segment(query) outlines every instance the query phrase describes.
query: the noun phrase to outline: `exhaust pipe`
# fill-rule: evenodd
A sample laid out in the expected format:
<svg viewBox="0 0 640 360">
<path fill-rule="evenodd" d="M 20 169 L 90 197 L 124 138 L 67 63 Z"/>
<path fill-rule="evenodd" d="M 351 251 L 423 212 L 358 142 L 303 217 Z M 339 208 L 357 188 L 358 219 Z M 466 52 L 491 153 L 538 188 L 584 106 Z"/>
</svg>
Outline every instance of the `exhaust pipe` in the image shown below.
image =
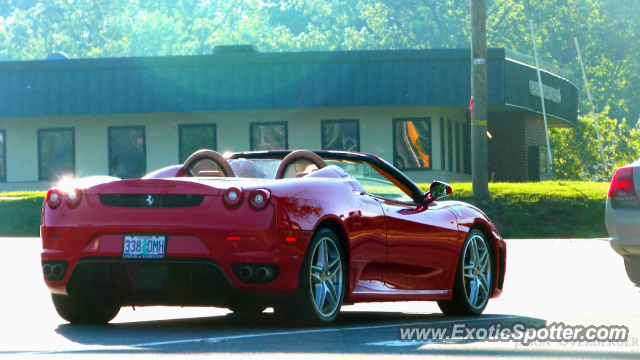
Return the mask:
<svg viewBox="0 0 640 360">
<path fill-rule="evenodd" d="M 239 274 L 242 279 L 249 279 L 253 274 L 253 268 L 246 266 L 241 268 Z"/>
<path fill-rule="evenodd" d="M 45 264 L 42 268 L 43 274 L 45 278 L 47 278 L 51 276 L 52 272 L 52 268 L 49 264 Z"/>
<path fill-rule="evenodd" d="M 264 280 L 272 276 L 272 271 L 269 269 L 265 267 L 260 267 L 262 268 L 257 269 L 256 274 L 257 279 L 260 280 Z"/>
<path fill-rule="evenodd" d="M 61 265 L 57 264 L 53 266 L 52 271 L 52 275 L 57 278 L 62 277 L 63 273 L 63 268 Z"/>
</svg>

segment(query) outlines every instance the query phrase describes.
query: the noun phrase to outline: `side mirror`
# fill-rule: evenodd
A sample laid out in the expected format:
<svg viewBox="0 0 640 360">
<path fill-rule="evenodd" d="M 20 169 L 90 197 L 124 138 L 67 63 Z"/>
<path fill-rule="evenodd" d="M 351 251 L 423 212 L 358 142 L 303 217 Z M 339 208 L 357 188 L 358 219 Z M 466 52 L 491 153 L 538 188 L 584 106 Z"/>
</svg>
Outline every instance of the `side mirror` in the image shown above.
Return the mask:
<svg viewBox="0 0 640 360">
<path fill-rule="evenodd" d="M 433 202 L 438 198 L 445 197 L 452 194 L 452 190 L 451 186 L 445 183 L 437 181 L 434 181 L 430 186 L 430 191 L 424 195 L 425 204 L 427 205 Z"/>
</svg>

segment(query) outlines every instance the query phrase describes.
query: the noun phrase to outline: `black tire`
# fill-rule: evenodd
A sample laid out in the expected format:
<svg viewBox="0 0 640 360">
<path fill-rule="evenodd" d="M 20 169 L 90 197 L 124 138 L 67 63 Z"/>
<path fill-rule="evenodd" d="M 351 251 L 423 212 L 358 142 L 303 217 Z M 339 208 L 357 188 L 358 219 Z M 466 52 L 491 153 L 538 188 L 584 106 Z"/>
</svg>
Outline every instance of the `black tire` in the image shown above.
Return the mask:
<svg viewBox="0 0 640 360">
<path fill-rule="evenodd" d="M 82 301 L 75 300 L 68 296 L 55 294 L 52 294 L 52 300 L 57 312 L 61 318 L 73 324 L 105 324 L 114 319 L 120 310 L 120 306 L 114 305 L 97 305 Z"/>
<path fill-rule="evenodd" d="M 346 269 L 345 258 L 340 241 L 336 235 L 329 229 L 324 228 L 317 231 L 314 235 L 307 248 L 302 264 L 299 277 L 298 291 L 292 299 L 274 306 L 274 313 L 287 323 L 292 325 L 313 326 L 325 326 L 331 324 L 336 320 L 343 302 L 346 282 Z M 313 293 L 315 286 L 312 282 L 311 268 L 311 264 L 318 259 L 316 249 L 321 241 L 329 241 L 335 245 L 335 250 L 334 255 L 339 256 L 341 265 L 339 270 L 341 278 L 339 282 L 339 290 L 334 287 L 332 279 L 327 276 L 322 276 L 323 280 L 318 285 L 330 282 L 337 299 L 337 305 L 329 303 L 330 299 L 327 299 L 327 308 L 335 306 L 335 310 L 331 310 L 328 314 L 323 314 L 316 305 Z M 336 257 L 332 259 L 335 261 Z"/>
<path fill-rule="evenodd" d="M 636 258 L 630 259 L 624 258 L 625 269 L 629 279 L 636 285 L 640 286 L 640 258 Z"/>
<path fill-rule="evenodd" d="M 487 240 L 485 235 L 480 231 L 476 229 L 469 232 L 464 242 L 458 263 L 453 288 L 453 298 L 449 301 L 438 301 L 438 306 L 446 316 L 477 316 L 481 314 L 487 306 L 491 293 L 491 288 L 495 277 L 493 269 L 493 254 L 490 247 L 491 243 Z M 489 261 L 487 265 L 490 269 L 488 283 L 488 292 L 483 300 L 481 304 L 472 305 L 467 294 L 469 291 L 467 285 L 471 285 L 464 279 L 465 254 L 470 245 L 469 243 L 473 240 L 477 241 L 479 236 L 482 239 L 486 248 Z M 477 300 L 479 295 L 475 295 Z"/>
</svg>

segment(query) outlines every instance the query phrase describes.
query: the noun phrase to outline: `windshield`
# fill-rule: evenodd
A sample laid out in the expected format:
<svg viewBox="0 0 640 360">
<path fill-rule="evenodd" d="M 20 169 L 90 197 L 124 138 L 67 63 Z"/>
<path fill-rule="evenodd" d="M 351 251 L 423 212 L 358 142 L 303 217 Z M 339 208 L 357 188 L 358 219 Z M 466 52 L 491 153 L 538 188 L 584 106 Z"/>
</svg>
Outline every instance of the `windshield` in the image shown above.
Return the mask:
<svg viewBox="0 0 640 360">
<path fill-rule="evenodd" d="M 390 181 L 368 164 L 364 162 L 360 162 L 341 160 L 326 160 L 327 164 L 341 167 L 348 174 L 360 182 L 366 193 L 383 198 L 397 201 L 408 202 L 412 201 L 411 197 Z"/>
<path fill-rule="evenodd" d="M 282 160 L 274 159 L 249 159 L 239 158 L 241 159 L 231 160 L 229 162 L 233 170 L 236 177 L 246 178 L 275 179 L 276 172 Z"/>
<path fill-rule="evenodd" d="M 396 201 L 411 202 L 412 198 L 401 189 L 386 178 L 370 165 L 364 162 L 345 160 L 331 160 L 325 159 L 326 165 L 334 165 L 340 167 L 348 174 L 359 182 L 363 187 L 366 193 L 375 196 Z M 275 179 L 277 170 L 282 161 L 278 159 L 253 159 L 239 158 L 241 159 L 230 160 L 229 162 L 237 178 Z M 290 166 L 285 174 L 284 178 L 296 178 L 295 173 L 309 173 L 317 170 L 314 164 L 310 166 L 304 163 L 296 163 L 296 166 Z M 304 169 L 300 168 L 300 165 L 307 165 Z M 294 176 L 288 176 L 290 172 Z"/>
</svg>

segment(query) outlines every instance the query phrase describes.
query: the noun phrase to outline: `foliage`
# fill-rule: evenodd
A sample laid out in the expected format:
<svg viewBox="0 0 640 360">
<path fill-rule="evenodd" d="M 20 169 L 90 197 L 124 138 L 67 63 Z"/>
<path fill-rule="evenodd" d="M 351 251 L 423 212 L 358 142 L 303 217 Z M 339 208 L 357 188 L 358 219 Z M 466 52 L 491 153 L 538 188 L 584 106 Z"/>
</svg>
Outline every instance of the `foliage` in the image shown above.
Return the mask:
<svg viewBox="0 0 640 360">
<path fill-rule="evenodd" d="M 216 44 L 256 44 L 263 51 L 298 51 L 376 49 L 463 48 L 470 45 L 469 0 L 463 0 L 191 0 L 7 0 L 0 3 L 0 60 L 30 60 L 43 59 L 52 52 L 62 51 L 74 58 L 208 54 Z M 635 123 L 640 111 L 640 2 L 632 0 L 530 0 L 540 57 L 580 76 L 570 19 L 566 10 L 567 1 L 571 5 L 577 35 L 580 42 L 596 107 L 599 112 L 609 105 L 611 118 L 626 118 Z M 528 11 L 524 0 L 487 0 L 487 36 L 489 46 L 510 48 L 528 54 L 532 54 Z M 584 114 L 588 112 L 586 97 L 582 94 L 581 109 Z"/>
<path fill-rule="evenodd" d="M 0 236 L 28 236 L 32 237 L 39 236 L 39 229 L 41 212 L 44 199 L 46 192 L 12 192 L 8 193 L 0 193 Z"/>
<path fill-rule="evenodd" d="M 508 238 L 600 238 L 608 236 L 604 221 L 605 203 L 609 183 L 580 182 L 576 181 L 551 181 L 531 183 L 489 183 L 489 189 L 492 196 L 487 200 L 477 200 L 472 196 L 472 183 L 452 183 L 453 193 L 449 200 L 457 200 L 470 203 L 481 209 L 492 220 L 503 237 Z M 424 191 L 428 189 L 428 184 L 420 184 Z"/>
<path fill-rule="evenodd" d="M 490 183 L 489 186 L 493 198 L 504 197 L 509 196 L 513 197 L 528 196 L 534 197 L 547 196 L 551 195 L 556 198 L 565 200 L 568 199 L 579 198 L 599 200 L 604 200 L 607 194 L 609 183 L 597 183 L 586 181 L 545 181 L 543 182 L 513 183 Z M 468 198 L 473 196 L 472 183 L 452 183 L 453 194 L 452 198 Z M 428 190 L 428 184 L 420 184 L 421 188 Z"/>
<path fill-rule="evenodd" d="M 609 181 L 612 174 L 615 169 L 640 159 L 640 123 L 631 129 L 624 119 L 620 121 L 608 117 L 608 108 L 602 113 L 597 115 L 596 119 L 602 142 L 607 163 L 609 167 L 609 172 L 605 171 L 595 128 L 592 116 L 580 116 L 577 128 L 556 128 L 550 130 L 550 137 L 551 147 L 556 149 L 555 166 L 555 178 L 560 179 L 579 179 L 595 181 Z"/>
<path fill-rule="evenodd" d="M 46 191 L 16 191 L 12 192 L 6 192 L 0 193 L 0 198 L 9 198 L 30 199 L 37 198 L 43 200 L 46 195 Z"/>
<path fill-rule="evenodd" d="M 42 60 L 51 52 L 61 51 L 73 58 L 210 54 L 216 44 L 255 44 L 263 51 L 318 51 L 442 48 L 465 48 L 470 44 L 469 4 L 468 0 L 202 0 L 10 0 L 0 3 L 0 60 Z M 540 58 L 572 71 L 579 78 L 581 73 L 573 40 L 572 20 L 579 40 L 595 106 L 603 125 L 607 158 L 613 167 L 637 158 L 637 131 L 634 127 L 640 113 L 640 0 L 530 0 Z M 559 179 L 605 179 L 593 130 L 589 124 L 587 95 L 583 93 L 580 98 L 581 119 L 578 130 L 552 130 Z M 523 0 L 487 0 L 487 37 L 489 46 L 509 48 L 527 54 L 532 53 L 528 8 Z M 573 18 L 568 17 L 567 4 L 571 7 Z"/>
</svg>

